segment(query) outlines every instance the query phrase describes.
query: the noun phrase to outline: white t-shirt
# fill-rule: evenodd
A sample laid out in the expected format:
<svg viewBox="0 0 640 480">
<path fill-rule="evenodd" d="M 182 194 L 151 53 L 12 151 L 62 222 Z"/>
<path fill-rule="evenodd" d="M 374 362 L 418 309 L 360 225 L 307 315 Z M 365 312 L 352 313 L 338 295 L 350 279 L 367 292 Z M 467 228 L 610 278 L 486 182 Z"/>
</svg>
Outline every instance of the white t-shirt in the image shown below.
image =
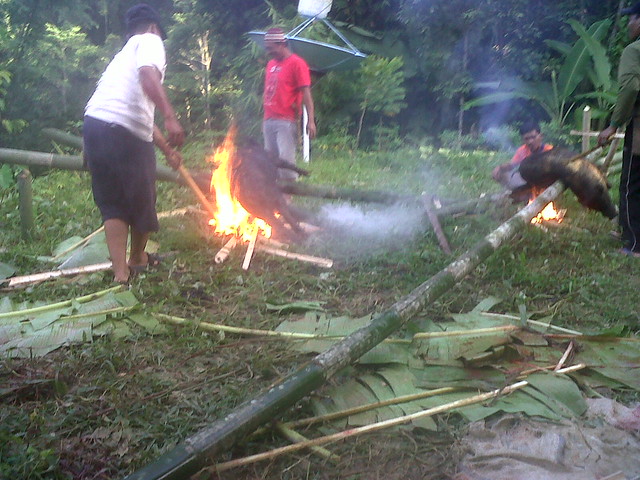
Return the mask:
<svg viewBox="0 0 640 480">
<path fill-rule="evenodd" d="M 139 77 L 139 68 L 146 66 L 157 67 L 163 81 L 166 68 L 166 54 L 162 40 L 157 34 L 145 33 L 132 36 L 119 53 L 115 55 L 98 82 L 96 90 L 85 108 L 85 115 L 107 122 L 117 124 L 126 128 L 138 137 L 146 141 L 152 141 L 154 120 L 155 106 L 149 97 L 143 92 Z"/>
</svg>

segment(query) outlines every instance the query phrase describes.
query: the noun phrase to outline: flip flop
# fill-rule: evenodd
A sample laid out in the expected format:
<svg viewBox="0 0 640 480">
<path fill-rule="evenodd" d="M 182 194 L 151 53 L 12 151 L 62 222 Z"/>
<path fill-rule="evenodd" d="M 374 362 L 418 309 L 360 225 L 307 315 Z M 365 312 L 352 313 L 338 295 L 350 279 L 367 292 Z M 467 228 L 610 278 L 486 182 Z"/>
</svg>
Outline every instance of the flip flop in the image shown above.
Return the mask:
<svg viewBox="0 0 640 480">
<path fill-rule="evenodd" d="M 161 256 L 155 253 L 151 253 L 145 252 L 147 255 L 147 265 L 139 265 L 129 266 L 130 271 L 135 274 L 140 273 L 153 268 L 157 267 L 161 264 L 161 260 L 162 260 Z"/>
</svg>

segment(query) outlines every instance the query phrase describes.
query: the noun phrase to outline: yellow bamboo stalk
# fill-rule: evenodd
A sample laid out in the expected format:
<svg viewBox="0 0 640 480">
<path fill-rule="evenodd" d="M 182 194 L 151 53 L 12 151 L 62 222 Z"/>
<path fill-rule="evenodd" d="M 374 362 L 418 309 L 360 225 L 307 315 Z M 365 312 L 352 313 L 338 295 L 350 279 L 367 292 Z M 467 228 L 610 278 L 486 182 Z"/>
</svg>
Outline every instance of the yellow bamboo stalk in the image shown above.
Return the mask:
<svg viewBox="0 0 640 480">
<path fill-rule="evenodd" d="M 396 397 L 391 399 L 363 405 L 323 415 L 307 418 L 285 423 L 285 425 L 292 427 L 297 427 L 310 425 L 316 423 L 322 423 L 372 410 L 386 406 L 400 404 L 444 394 L 451 393 L 461 389 L 454 387 L 443 387 L 424 392 Z"/>
<path fill-rule="evenodd" d="M 583 333 L 576 331 L 553 325 L 553 324 L 541 322 L 533 320 L 527 319 L 527 323 L 532 325 L 539 326 L 559 331 L 570 334 L 581 336 Z M 504 318 L 519 321 L 522 319 L 516 316 L 506 314 L 502 314 L 487 312 L 481 312 L 481 315 L 490 317 L 499 318 Z"/>
<path fill-rule="evenodd" d="M 217 264 L 223 263 L 228 257 L 231 251 L 237 244 L 238 238 L 234 234 L 225 244 L 216 254 L 213 261 Z"/>
<path fill-rule="evenodd" d="M 66 306 L 70 306 L 73 302 L 84 303 L 96 299 L 109 293 L 118 291 L 123 289 L 123 285 L 119 285 L 95 293 L 75 298 L 77 299 L 63 301 L 51 304 L 15 311 L 0 313 L 0 318 L 7 318 L 12 316 L 25 315 L 29 315 L 58 308 L 62 308 Z"/>
<path fill-rule="evenodd" d="M 416 340 L 432 338 L 459 336 L 479 335 L 486 334 L 506 332 L 520 329 L 520 327 L 516 325 L 505 325 L 503 326 L 482 328 L 467 330 L 457 330 L 437 332 L 424 332 L 416 333 L 412 338 Z"/>
<path fill-rule="evenodd" d="M 380 430 L 394 426 L 404 424 L 419 418 L 435 415 L 495 398 L 499 396 L 506 395 L 523 388 L 529 384 L 526 380 L 522 380 L 506 387 L 445 404 L 412 414 L 394 418 L 364 426 L 350 429 L 344 431 L 291 445 L 274 449 L 270 451 L 230 461 L 217 464 L 204 470 L 214 473 L 225 471 L 240 466 L 246 465 L 260 461 L 274 458 L 283 454 L 297 451 L 313 446 L 317 446 L 341 440 L 355 436 Z M 569 373 L 585 368 L 586 364 L 579 364 L 556 371 L 556 373 Z"/>
<path fill-rule="evenodd" d="M 279 421 L 275 425 L 276 430 L 289 440 L 295 444 L 309 441 L 310 440 Z M 322 447 L 316 446 L 310 446 L 310 450 L 333 463 L 338 463 L 341 457 Z"/>
<path fill-rule="evenodd" d="M 261 251 L 274 255 L 279 256 L 284 258 L 293 259 L 310 263 L 326 268 L 331 268 L 333 265 L 333 260 L 325 258 L 311 256 L 288 251 L 277 248 L 273 248 L 266 245 L 259 245 L 255 247 Z"/>
<path fill-rule="evenodd" d="M 278 337 L 289 340 L 332 340 L 337 341 L 343 339 L 343 336 L 316 335 L 312 334 L 287 332 L 281 332 L 269 330 L 250 329 L 217 324 L 209 322 L 195 322 L 179 317 L 156 313 L 155 316 L 159 319 L 177 325 L 193 325 L 204 330 L 215 331 L 220 331 L 244 335 L 266 336 L 271 337 Z M 394 339 L 386 339 L 385 342 L 390 343 L 410 343 L 412 340 Z"/>
</svg>

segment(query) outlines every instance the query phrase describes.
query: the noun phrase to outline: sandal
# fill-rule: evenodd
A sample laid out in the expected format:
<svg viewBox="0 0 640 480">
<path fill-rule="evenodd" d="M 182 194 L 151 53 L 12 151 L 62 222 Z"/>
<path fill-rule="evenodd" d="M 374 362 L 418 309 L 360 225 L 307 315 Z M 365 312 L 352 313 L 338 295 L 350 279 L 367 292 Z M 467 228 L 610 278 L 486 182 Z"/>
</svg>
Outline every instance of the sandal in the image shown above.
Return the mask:
<svg viewBox="0 0 640 480">
<path fill-rule="evenodd" d="M 630 249 L 626 247 L 619 249 L 618 252 L 619 253 L 626 256 L 637 257 L 637 258 L 640 257 L 640 252 L 633 251 Z"/>
<path fill-rule="evenodd" d="M 152 268 L 158 267 L 161 263 L 162 258 L 158 254 L 145 252 L 147 256 L 147 264 L 141 265 L 130 265 L 129 267 L 130 271 L 134 274 L 140 273 Z"/>
</svg>

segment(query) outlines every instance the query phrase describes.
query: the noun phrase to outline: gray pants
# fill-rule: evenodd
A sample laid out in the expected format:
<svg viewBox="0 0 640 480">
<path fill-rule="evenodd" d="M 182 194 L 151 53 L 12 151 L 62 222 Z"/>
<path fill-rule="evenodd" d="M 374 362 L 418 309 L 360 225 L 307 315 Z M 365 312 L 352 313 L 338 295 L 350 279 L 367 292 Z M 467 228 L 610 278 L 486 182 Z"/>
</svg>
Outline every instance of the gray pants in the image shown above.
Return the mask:
<svg viewBox="0 0 640 480">
<path fill-rule="evenodd" d="M 266 151 L 276 154 L 279 158 L 294 164 L 296 163 L 297 127 L 296 122 L 280 119 L 267 119 L 263 121 L 263 129 L 264 147 Z M 286 180 L 295 180 L 298 176 L 298 174 L 290 170 L 279 169 L 279 179 Z"/>
</svg>

